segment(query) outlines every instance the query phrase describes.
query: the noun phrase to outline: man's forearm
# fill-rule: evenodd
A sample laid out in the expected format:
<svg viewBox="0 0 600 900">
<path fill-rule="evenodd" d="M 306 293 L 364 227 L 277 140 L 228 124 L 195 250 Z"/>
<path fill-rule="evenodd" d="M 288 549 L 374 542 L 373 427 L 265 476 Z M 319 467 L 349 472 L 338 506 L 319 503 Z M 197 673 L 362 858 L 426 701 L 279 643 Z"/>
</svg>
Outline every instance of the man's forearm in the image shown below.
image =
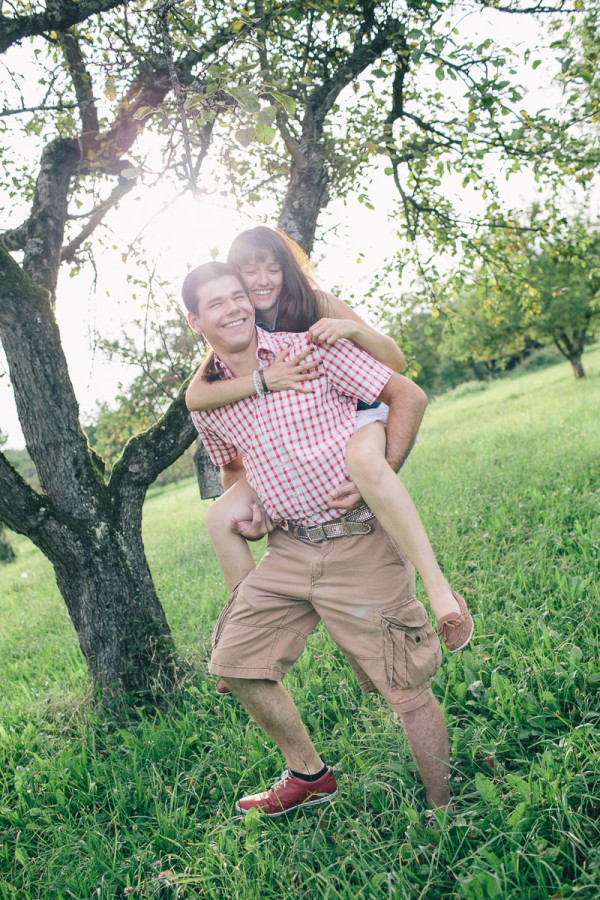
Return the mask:
<svg viewBox="0 0 600 900">
<path fill-rule="evenodd" d="M 386 452 L 386 459 L 395 472 L 403 465 L 411 450 L 417 435 L 428 402 L 426 394 L 416 385 L 400 375 L 393 375 L 379 399 L 388 404 L 390 409 L 387 425 Z"/>
</svg>

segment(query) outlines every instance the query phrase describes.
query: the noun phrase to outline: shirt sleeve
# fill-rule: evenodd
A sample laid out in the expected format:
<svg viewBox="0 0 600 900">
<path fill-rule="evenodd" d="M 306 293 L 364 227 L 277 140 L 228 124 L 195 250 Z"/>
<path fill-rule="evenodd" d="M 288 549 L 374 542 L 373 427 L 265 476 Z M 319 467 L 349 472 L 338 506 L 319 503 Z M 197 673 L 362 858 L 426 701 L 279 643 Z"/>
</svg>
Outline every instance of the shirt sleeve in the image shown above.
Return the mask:
<svg viewBox="0 0 600 900">
<path fill-rule="evenodd" d="M 369 404 L 375 401 L 387 383 L 393 373 L 392 369 L 376 360 L 365 351 L 347 339 L 341 339 L 329 348 L 323 348 L 321 364 L 333 387 L 341 393 L 351 396 Z"/>
<path fill-rule="evenodd" d="M 213 430 L 200 412 L 192 412 L 191 415 L 192 420 L 213 463 L 217 466 L 221 466 L 226 465 L 236 459 L 239 453 L 238 449 Z"/>
</svg>

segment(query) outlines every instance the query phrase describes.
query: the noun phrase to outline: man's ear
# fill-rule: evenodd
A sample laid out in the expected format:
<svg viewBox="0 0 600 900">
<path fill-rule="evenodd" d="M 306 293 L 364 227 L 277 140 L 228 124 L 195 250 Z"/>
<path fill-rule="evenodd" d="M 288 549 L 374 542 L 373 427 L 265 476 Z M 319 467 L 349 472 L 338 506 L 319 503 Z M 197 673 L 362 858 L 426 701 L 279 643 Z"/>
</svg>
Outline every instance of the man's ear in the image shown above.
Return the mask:
<svg viewBox="0 0 600 900">
<path fill-rule="evenodd" d="M 197 314 L 188 311 L 187 316 L 188 322 L 193 331 L 199 334 L 202 334 L 202 331 L 199 318 Z"/>
</svg>

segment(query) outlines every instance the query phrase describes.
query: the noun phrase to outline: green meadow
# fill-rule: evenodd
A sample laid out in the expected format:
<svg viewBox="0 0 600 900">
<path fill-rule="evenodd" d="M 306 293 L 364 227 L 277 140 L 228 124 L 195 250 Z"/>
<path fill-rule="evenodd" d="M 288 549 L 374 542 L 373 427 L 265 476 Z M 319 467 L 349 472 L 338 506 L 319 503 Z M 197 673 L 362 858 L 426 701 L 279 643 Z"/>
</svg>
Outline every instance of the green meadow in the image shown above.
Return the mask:
<svg viewBox="0 0 600 900">
<path fill-rule="evenodd" d="M 29 542 L 13 535 L 18 559 L 0 570 L 0 899 L 147 898 L 389 900 L 598 898 L 600 894 L 600 646 L 598 622 L 600 583 L 600 345 L 583 356 L 588 378 L 575 382 L 568 363 L 512 375 L 488 384 L 467 384 L 431 403 L 404 478 L 423 517 L 445 573 L 475 614 L 476 634 L 468 650 L 445 658 L 433 686 L 449 721 L 455 815 L 426 829 L 423 793 L 400 728 L 379 698 L 362 698 L 339 651 L 319 629 L 286 682 L 325 760 L 336 767 L 340 790 L 333 803 L 273 820 L 235 815 L 235 797 L 266 785 L 281 774 L 282 758 L 232 697 L 218 698 L 205 671 L 212 626 L 226 598 L 203 522 L 205 506 L 191 480 L 150 492 L 145 507 L 145 539 L 150 565 L 182 659 L 180 688 L 155 710 L 134 704 L 118 716 L 91 704 L 83 660 L 49 563 Z"/>
</svg>

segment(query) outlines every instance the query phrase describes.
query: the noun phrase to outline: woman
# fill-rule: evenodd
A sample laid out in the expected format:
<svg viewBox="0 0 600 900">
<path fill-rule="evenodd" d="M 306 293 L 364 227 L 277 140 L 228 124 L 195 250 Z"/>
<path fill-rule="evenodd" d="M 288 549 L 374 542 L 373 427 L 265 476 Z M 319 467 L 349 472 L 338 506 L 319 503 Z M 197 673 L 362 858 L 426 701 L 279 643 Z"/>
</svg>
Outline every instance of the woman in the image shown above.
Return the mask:
<svg viewBox="0 0 600 900">
<path fill-rule="evenodd" d="M 227 261 L 238 269 L 255 308 L 257 325 L 271 331 L 307 332 L 312 341 L 328 347 L 341 338 L 351 339 L 376 359 L 398 372 L 404 367 L 404 356 L 393 340 L 369 326 L 340 299 L 319 289 L 308 273 L 308 260 L 300 247 L 280 232 L 261 225 L 242 233 L 234 240 Z M 421 577 L 442 638 L 451 653 L 462 649 L 471 639 L 473 623 L 461 596 L 451 589 L 440 569 L 416 509 L 408 493 L 385 459 L 387 406 L 378 404 L 358 411 L 356 429 L 347 446 L 346 463 L 352 482 L 338 488 L 329 497 L 330 506 L 345 508 L 361 495 L 392 539 L 412 563 Z M 244 538 L 234 530 L 238 524 L 257 517 L 260 501 L 242 478 L 211 506 L 207 515 L 208 528 L 226 584 L 231 591 L 255 565 Z M 257 390 L 252 376 L 221 380 L 213 375 L 210 356 L 200 367 L 186 393 L 186 402 L 189 410 L 212 409 L 252 396 Z M 310 381 L 318 377 L 314 362 L 306 362 L 306 353 L 289 360 L 287 351 L 279 354 L 263 374 L 268 390 L 311 391 Z"/>
</svg>

